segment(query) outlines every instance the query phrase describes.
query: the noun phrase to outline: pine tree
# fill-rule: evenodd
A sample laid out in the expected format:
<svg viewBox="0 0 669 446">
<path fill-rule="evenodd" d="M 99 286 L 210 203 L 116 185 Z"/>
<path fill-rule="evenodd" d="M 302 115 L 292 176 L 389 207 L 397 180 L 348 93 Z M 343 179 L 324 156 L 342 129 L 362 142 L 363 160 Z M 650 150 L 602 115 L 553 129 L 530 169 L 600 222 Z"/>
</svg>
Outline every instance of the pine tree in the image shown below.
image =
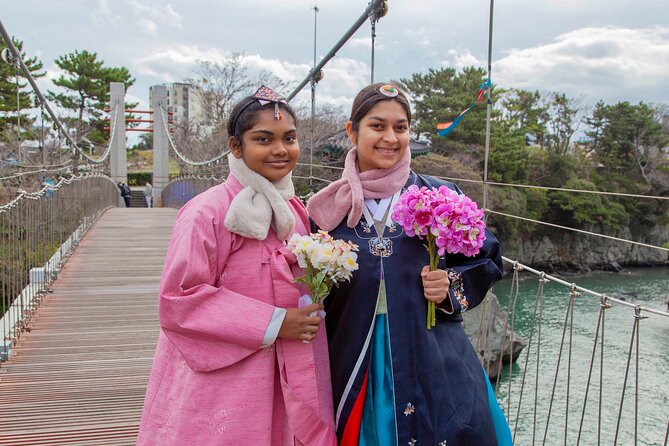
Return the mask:
<svg viewBox="0 0 669 446">
<path fill-rule="evenodd" d="M 87 137 L 94 142 L 103 142 L 107 140 L 107 135 L 102 131 L 105 124 L 102 118 L 104 109 L 109 106 L 109 82 L 119 82 L 124 83 L 126 90 L 136 82 L 126 67 L 106 67 L 103 60 L 99 60 L 96 53 L 85 50 L 79 51 L 77 50 L 73 53 L 66 54 L 58 58 L 55 62 L 58 67 L 66 73 L 52 82 L 62 89 L 58 92 L 49 91 L 48 98 L 56 103 L 62 108 L 72 111 L 79 126 L 84 122 L 90 126 Z M 132 103 L 125 106 L 132 107 Z"/>
<path fill-rule="evenodd" d="M 0 60 L 0 133 L 17 127 L 17 114 L 24 133 L 29 130 L 34 119 L 25 112 L 36 106 L 33 92 L 24 75 L 17 64 L 11 64 Z M 27 58 L 25 52 L 22 51 L 23 45 L 22 41 L 13 38 L 12 42 L 19 52 L 22 60 L 34 78 L 43 77 L 46 73 L 42 69 L 44 64 L 35 57 Z M 0 51 L 4 51 L 8 45 L 0 38 Z M 18 87 L 18 102 L 17 99 L 17 85 Z"/>
</svg>

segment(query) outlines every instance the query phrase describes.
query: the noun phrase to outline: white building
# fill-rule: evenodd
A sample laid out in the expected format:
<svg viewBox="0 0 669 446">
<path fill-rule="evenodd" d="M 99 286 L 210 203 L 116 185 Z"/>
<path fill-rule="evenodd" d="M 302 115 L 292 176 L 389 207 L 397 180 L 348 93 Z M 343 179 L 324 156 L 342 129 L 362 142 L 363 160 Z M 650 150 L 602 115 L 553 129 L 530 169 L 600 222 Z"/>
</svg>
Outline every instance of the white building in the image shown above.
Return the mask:
<svg viewBox="0 0 669 446">
<path fill-rule="evenodd" d="M 162 85 L 167 86 L 167 110 L 171 115 L 171 120 L 174 125 L 180 125 L 186 123 L 207 127 L 211 126 L 211 119 L 207 116 L 201 100 L 201 94 L 198 88 L 188 83 L 180 83 L 166 83 Z M 149 93 L 149 103 L 152 103 L 152 87 Z"/>
</svg>

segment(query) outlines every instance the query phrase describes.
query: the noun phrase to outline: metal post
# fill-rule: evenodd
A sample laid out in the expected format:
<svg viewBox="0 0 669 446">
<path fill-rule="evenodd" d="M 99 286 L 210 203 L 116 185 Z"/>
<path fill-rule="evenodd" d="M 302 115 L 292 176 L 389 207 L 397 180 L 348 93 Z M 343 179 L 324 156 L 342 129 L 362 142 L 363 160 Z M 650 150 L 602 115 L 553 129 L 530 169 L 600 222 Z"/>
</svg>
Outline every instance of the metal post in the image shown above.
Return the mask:
<svg viewBox="0 0 669 446">
<path fill-rule="evenodd" d="M 310 149 L 309 182 L 309 187 L 310 191 L 313 191 L 313 155 L 315 140 L 315 111 L 316 79 L 312 76 L 310 81 L 311 85 L 311 132 L 310 136 L 311 140 Z M 319 11 L 318 7 L 314 5 L 314 35 L 313 50 L 314 48 L 313 57 L 313 67 L 315 68 L 317 61 L 317 15 Z"/>
<path fill-rule="evenodd" d="M 112 145 L 110 153 L 110 175 L 114 182 L 127 181 L 127 163 L 126 140 L 125 115 L 125 105 L 124 101 L 125 95 L 125 88 L 124 83 L 110 82 L 110 108 L 112 116 L 109 117 L 115 121 L 110 123 L 110 127 L 114 130 L 110 136 Z M 123 206 L 122 200 L 119 196 L 119 206 Z"/>
<path fill-rule="evenodd" d="M 376 27 L 376 23 L 377 19 L 374 13 L 371 18 L 371 56 L 370 83 L 373 84 L 374 82 L 375 58 L 375 47 Z"/>
<path fill-rule="evenodd" d="M 494 0 L 490 0 L 489 27 L 488 50 L 488 58 L 487 97 L 486 133 L 485 146 L 484 168 L 483 189 L 483 209 L 488 210 L 488 164 L 490 147 L 491 115 L 491 109 L 492 105 L 491 96 L 491 68 L 492 48 L 493 22 Z M 486 213 L 484 218 L 488 217 Z"/>
<path fill-rule="evenodd" d="M 373 0 L 362 14 L 353 25 L 335 45 L 308 74 L 304 80 L 300 82 L 300 83 L 287 98 L 287 101 L 291 101 L 327 63 L 334 57 L 336 53 L 360 27 L 367 19 L 372 11 L 378 8 L 380 4 L 382 4 L 384 0 Z"/>
<path fill-rule="evenodd" d="M 168 173 L 168 146 L 169 142 L 166 127 L 165 119 L 167 111 L 167 87 L 163 85 L 154 85 L 151 89 L 151 108 L 153 112 L 153 202 L 155 207 L 159 207 L 163 205 L 160 199 L 162 192 L 169 180 Z"/>
</svg>

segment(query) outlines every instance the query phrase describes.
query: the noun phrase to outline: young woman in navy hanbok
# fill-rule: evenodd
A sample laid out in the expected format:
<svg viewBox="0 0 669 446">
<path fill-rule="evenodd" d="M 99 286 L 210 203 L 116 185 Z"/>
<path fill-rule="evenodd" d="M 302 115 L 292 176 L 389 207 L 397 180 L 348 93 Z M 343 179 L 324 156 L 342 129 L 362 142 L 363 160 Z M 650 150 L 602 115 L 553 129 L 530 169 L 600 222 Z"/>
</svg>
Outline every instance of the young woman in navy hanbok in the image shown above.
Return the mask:
<svg viewBox="0 0 669 446">
<path fill-rule="evenodd" d="M 414 173 L 410 169 L 409 133 L 411 114 L 407 97 L 394 85 L 372 84 L 356 95 L 346 130 L 356 147 L 347 154 L 343 177 L 312 197 L 306 208 L 317 229 L 328 230 L 333 237 L 359 244 L 358 268 L 351 281 L 333 289 L 325 304 L 337 432 L 341 446 L 435 445 L 462 446 L 511 445 L 508 426 L 498 406 L 477 356 L 461 325 L 461 313 L 479 304 L 492 284 L 502 276 L 502 263 L 498 240 L 486 229 L 486 242 L 476 257 L 448 254 L 440 260 L 438 271 L 429 271 L 428 256 L 421 239 L 408 236 L 390 217 L 393 206 L 409 185 L 433 187 L 444 185 L 461 193 L 454 184 Z M 426 330 L 427 299 L 437 305 L 436 326 Z"/>
</svg>

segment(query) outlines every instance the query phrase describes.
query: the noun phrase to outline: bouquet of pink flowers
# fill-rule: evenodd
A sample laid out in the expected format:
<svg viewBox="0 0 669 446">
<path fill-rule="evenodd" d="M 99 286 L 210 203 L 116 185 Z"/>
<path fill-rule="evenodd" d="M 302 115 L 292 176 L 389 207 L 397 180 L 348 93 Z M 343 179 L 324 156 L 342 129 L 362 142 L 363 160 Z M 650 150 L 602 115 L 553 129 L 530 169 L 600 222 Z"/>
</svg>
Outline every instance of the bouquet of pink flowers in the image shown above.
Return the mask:
<svg viewBox="0 0 669 446">
<path fill-rule="evenodd" d="M 302 296 L 299 303 L 299 308 L 312 303 L 321 303 L 329 293 L 333 285 L 346 280 L 350 281 L 353 271 L 358 270 L 357 255 L 358 246 L 349 241 L 336 240 L 325 231 L 319 231 L 318 233 L 302 236 L 295 234 L 288 240 L 288 248 L 296 255 L 299 266 L 305 270 L 305 274 L 293 280 L 296 282 L 307 284 L 311 294 Z"/>
<path fill-rule="evenodd" d="M 431 271 L 437 270 L 439 258 L 447 252 L 453 254 L 459 253 L 469 257 L 478 254 L 485 240 L 485 225 L 483 221 L 483 211 L 477 207 L 477 203 L 463 194 L 459 194 L 445 186 L 429 189 L 412 185 L 400 197 L 393 210 L 391 218 L 402 227 L 406 234 L 410 236 L 418 236 L 421 240 L 425 238 L 426 242 L 425 246 L 428 251 Z M 427 329 L 429 329 L 436 324 L 436 311 L 434 302 L 428 301 Z"/>
</svg>

